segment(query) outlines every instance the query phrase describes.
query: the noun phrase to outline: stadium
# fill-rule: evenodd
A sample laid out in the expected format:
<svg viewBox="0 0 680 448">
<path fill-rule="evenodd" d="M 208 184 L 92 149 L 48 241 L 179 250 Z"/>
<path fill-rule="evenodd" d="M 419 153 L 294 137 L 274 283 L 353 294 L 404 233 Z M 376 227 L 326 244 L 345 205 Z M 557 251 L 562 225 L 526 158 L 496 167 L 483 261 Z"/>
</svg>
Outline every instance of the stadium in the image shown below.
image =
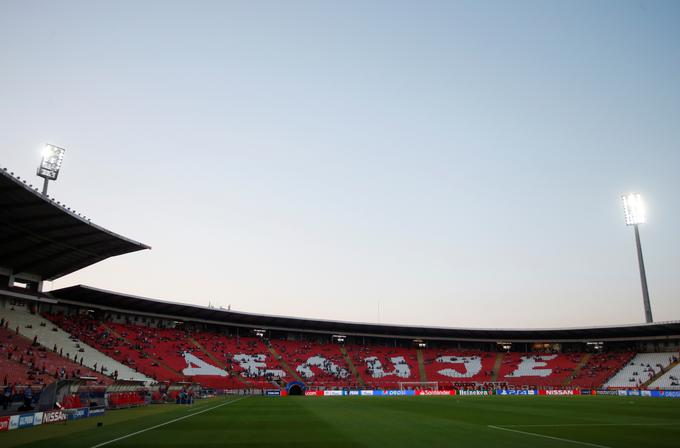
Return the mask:
<svg viewBox="0 0 680 448">
<path fill-rule="evenodd" d="M 167 0 L 162 1 L 0 0 L 0 448 L 295 447 L 313 448 L 568 447 L 629 448 L 680 446 L 680 145 L 680 2 L 664 0 L 537 1 L 533 0 L 317 1 Z"/>
<path fill-rule="evenodd" d="M 405 447 L 417 436 L 419 443 L 437 447 L 459 442 L 467 446 L 652 446 L 675 446 L 678 440 L 680 393 L 680 322 L 647 323 L 638 325 L 542 329 L 477 329 L 387 325 L 254 314 L 134 296 L 82 285 L 42 292 L 42 284 L 112 257 L 151 248 L 93 224 L 6 170 L 0 173 L 1 257 L 0 321 L 1 373 L 4 391 L 0 433 L 4 446 L 147 446 L 161 440 L 170 444 L 305 445 L 345 446 L 382 443 Z M 41 169 L 55 169 L 54 178 L 64 151 L 48 146 Z"/>
</svg>

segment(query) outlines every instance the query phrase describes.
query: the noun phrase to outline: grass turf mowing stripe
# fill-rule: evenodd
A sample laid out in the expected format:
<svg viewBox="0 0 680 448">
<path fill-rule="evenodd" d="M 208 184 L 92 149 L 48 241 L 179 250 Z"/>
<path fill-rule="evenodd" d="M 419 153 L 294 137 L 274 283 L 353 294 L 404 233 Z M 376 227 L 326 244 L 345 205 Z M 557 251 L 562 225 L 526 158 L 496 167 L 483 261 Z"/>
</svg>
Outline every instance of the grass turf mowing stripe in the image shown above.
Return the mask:
<svg viewBox="0 0 680 448">
<path fill-rule="evenodd" d="M 122 440 L 145 432 L 165 426 L 172 423 L 196 416 L 215 409 L 237 402 L 244 399 L 245 397 L 229 401 L 218 405 L 210 407 L 206 409 L 191 413 L 191 414 L 176 418 L 163 423 L 152 426 L 120 437 L 104 442 L 94 445 L 90 448 L 97 448 Z"/>
<path fill-rule="evenodd" d="M 499 430 L 506 431 L 537 437 L 555 440 L 569 443 L 600 448 L 610 448 L 612 447 L 585 442 L 569 439 L 551 436 L 540 434 L 524 431 L 517 430 L 493 425 L 488 425 L 489 428 Z"/>
</svg>

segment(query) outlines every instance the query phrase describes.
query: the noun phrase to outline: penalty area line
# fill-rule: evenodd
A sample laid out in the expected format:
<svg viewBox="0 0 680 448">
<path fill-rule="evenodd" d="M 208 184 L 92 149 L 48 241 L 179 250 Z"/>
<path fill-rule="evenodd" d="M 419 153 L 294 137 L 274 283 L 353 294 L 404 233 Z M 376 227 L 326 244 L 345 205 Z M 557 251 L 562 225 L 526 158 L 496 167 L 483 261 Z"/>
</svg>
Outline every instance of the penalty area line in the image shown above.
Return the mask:
<svg viewBox="0 0 680 448">
<path fill-rule="evenodd" d="M 604 445 L 600 445 L 592 443 L 563 438 L 551 436 L 535 433 L 513 429 L 497 426 L 492 425 L 488 425 L 488 428 L 505 431 L 517 433 L 536 437 L 543 438 L 565 442 L 575 444 L 600 448 L 611 448 Z"/>
<path fill-rule="evenodd" d="M 244 397 L 233 400 L 192 413 L 191 414 L 176 418 L 163 423 L 152 426 L 129 434 L 104 442 L 94 445 L 90 448 L 98 448 L 133 436 L 165 426 L 173 423 L 179 421 L 222 407 L 239 401 L 247 397 Z"/>
</svg>

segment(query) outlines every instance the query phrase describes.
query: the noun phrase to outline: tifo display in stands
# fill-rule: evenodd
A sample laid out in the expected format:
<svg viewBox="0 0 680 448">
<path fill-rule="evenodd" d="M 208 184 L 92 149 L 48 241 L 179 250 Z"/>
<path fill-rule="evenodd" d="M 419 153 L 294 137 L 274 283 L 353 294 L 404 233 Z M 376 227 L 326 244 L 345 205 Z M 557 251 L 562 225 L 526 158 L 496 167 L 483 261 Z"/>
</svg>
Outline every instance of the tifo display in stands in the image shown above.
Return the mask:
<svg viewBox="0 0 680 448">
<path fill-rule="evenodd" d="M 148 381 L 173 382 L 185 381 L 199 383 L 203 386 L 222 389 L 256 389 L 277 388 L 290 381 L 298 381 L 310 388 L 360 388 L 399 389 L 399 383 L 437 382 L 443 387 L 478 387 L 495 383 L 513 387 L 550 388 L 599 388 L 607 382 L 608 387 L 639 387 L 677 360 L 677 352 L 635 355 L 627 350 L 602 354 L 582 352 L 559 353 L 541 352 L 493 352 L 481 350 L 451 348 L 443 344 L 436 348 L 388 347 L 378 342 L 359 344 L 339 344 L 331 341 L 323 342 L 323 337 L 296 335 L 301 339 L 254 337 L 225 333 L 225 328 L 201 329 L 201 325 L 180 324 L 171 329 L 165 326 L 173 323 L 151 318 L 142 323 L 137 316 L 123 315 L 114 320 L 111 313 L 104 313 L 102 320 L 94 319 L 89 312 L 74 309 L 64 312 L 45 312 L 42 318 L 28 311 L 5 313 L 6 321 L 35 322 L 42 328 L 79 335 L 80 339 L 72 344 L 73 354 L 55 345 L 51 351 L 41 346 L 42 353 L 59 358 L 61 353 L 65 366 L 73 359 L 77 363 L 83 360 L 84 345 L 97 352 L 95 366 L 100 369 L 99 373 L 74 363 L 67 371 L 73 376 L 78 371 L 104 380 L 103 372 L 118 380 L 120 373 L 103 364 L 121 365 Z M 17 326 L 15 338 L 21 341 L 21 350 L 29 352 L 31 343 L 21 334 L 32 330 L 32 324 Z M 24 376 L 18 377 L 12 381 L 24 381 Z M 6 337 L 12 337 L 5 328 Z M 625 377 L 623 384 L 618 377 Z"/>
</svg>

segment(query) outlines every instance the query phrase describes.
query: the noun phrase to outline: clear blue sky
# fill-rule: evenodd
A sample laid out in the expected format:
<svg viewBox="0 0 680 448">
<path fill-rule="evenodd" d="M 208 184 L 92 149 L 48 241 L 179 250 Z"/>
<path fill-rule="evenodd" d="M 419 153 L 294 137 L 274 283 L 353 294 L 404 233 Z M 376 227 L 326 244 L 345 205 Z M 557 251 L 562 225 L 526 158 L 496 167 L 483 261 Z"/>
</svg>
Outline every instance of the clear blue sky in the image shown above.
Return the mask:
<svg viewBox="0 0 680 448">
<path fill-rule="evenodd" d="M 63 171 L 50 193 L 103 226 L 153 246 L 153 250 L 109 260 L 48 285 L 48 289 L 81 283 L 140 295 L 205 305 L 209 302 L 243 311 L 349 320 L 474 327 L 547 327 L 640 322 L 643 314 L 632 230 L 624 225 L 619 195 L 633 190 L 642 193 L 648 202 L 649 223 L 641 229 L 655 320 L 680 320 L 680 1 L 302 2 L 75 2 L 1 1 L 0 6 L 0 163 L 24 178 L 33 178 L 43 142 L 67 147 Z"/>
</svg>

